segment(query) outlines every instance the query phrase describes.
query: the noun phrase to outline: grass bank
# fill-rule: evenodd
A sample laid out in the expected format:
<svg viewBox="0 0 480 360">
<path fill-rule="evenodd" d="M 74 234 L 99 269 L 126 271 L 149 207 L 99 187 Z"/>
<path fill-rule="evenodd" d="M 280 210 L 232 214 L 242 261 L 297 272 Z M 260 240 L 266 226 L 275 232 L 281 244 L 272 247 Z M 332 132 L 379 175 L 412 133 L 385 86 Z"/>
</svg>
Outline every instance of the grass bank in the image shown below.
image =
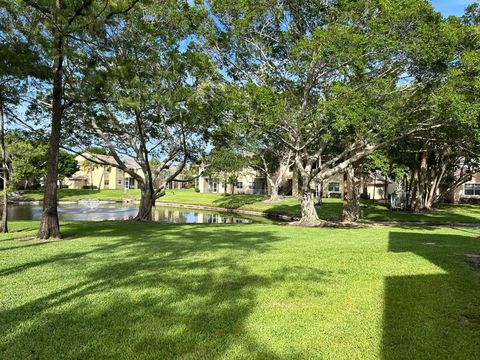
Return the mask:
<svg viewBox="0 0 480 360">
<path fill-rule="evenodd" d="M 480 252 L 480 231 L 389 227 L 349 230 L 333 229 L 303 229 L 271 225 L 168 225 L 115 222 L 94 223 L 74 222 L 62 224 L 66 240 L 47 242 L 31 240 L 39 223 L 33 222 L 11 222 L 14 233 L 0 236 L 0 359 L 90 359 L 97 358 L 120 359 L 253 359 L 353 359 L 477 359 L 480 349 L 480 276 L 464 260 L 464 254 Z"/>
<path fill-rule="evenodd" d="M 249 195 L 225 195 L 210 193 L 197 193 L 192 190 L 168 190 L 166 195 L 158 200 L 159 204 L 163 202 L 218 207 L 226 209 L 236 209 L 256 211 L 293 216 L 300 216 L 301 211 L 297 198 L 287 198 L 280 202 L 272 204 L 264 201 L 265 197 Z M 362 219 L 381 222 L 389 221 L 427 222 L 436 223 L 475 223 L 480 222 L 480 206 L 474 205 L 452 205 L 446 204 L 435 210 L 419 214 L 404 212 L 391 212 L 385 206 L 365 201 L 362 210 Z M 120 200 L 124 198 L 139 199 L 140 195 L 139 190 L 100 190 L 83 190 L 61 189 L 59 193 L 59 199 L 72 201 L 84 199 L 103 199 Z M 333 221 L 337 221 L 341 219 L 342 204 L 340 199 L 324 199 L 324 205 L 316 210 L 322 219 Z M 25 200 L 37 201 L 42 200 L 43 194 L 39 191 L 24 192 L 23 196 Z"/>
</svg>

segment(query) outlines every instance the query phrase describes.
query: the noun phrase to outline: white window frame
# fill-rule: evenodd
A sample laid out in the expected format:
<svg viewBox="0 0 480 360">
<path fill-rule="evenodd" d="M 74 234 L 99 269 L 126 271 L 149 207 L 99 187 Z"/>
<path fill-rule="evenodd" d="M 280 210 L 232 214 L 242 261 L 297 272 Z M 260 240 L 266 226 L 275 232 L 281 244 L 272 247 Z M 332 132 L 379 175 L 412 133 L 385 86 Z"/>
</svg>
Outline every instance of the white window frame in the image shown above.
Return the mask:
<svg viewBox="0 0 480 360">
<path fill-rule="evenodd" d="M 467 197 L 480 197 L 480 183 L 465 183 L 463 187 L 463 195 Z M 466 193 L 467 189 L 467 187 L 472 187 L 472 189 L 470 189 L 474 192 L 472 194 L 468 194 Z"/>
<path fill-rule="evenodd" d="M 328 185 L 328 192 L 331 193 L 340 193 L 341 191 L 340 192 L 341 187 L 339 182 L 329 182 Z M 335 190 L 337 188 L 338 186 L 338 190 Z M 333 190 L 331 190 L 332 188 Z"/>
</svg>

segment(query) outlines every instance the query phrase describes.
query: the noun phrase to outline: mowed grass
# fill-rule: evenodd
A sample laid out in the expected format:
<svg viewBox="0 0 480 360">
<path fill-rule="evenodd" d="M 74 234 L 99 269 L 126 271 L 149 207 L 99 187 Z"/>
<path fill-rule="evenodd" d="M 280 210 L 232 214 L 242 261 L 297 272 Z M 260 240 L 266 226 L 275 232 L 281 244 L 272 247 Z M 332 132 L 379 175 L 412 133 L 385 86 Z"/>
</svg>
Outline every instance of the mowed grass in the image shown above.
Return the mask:
<svg viewBox="0 0 480 360">
<path fill-rule="evenodd" d="M 301 211 L 298 199 L 294 197 L 288 197 L 279 202 L 272 203 L 265 201 L 266 197 L 253 195 L 226 195 L 215 193 L 197 193 L 192 189 L 187 190 L 168 190 L 166 194 L 156 202 L 161 203 L 172 203 L 216 207 L 233 210 L 237 209 L 264 212 L 297 217 L 301 215 Z M 445 223 L 480 223 L 480 205 L 460 205 L 442 204 L 439 208 L 428 212 L 416 213 L 391 211 L 383 205 L 374 203 L 370 201 L 363 201 L 362 214 L 362 219 L 379 222 L 391 221 Z M 122 200 L 123 198 L 140 199 L 140 190 L 99 190 L 84 190 L 62 189 L 59 192 L 59 200 L 67 200 L 71 201 L 85 199 Z M 341 221 L 342 205 L 342 200 L 333 198 L 323 199 L 323 206 L 316 207 L 320 218 L 331 221 Z M 24 200 L 40 201 L 43 195 L 39 190 L 31 192 L 23 192 Z"/>
<path fill-rule="evenodd" d="M 478 359 L 480 348 L 480 274 L 465 262 L 465 254 L 480 253 L 480 231 L 424 228 L 388 227 L 357 229 L 307 229 L 275 225 L 168 225 L 121 222 L 72 222 L 62 224 L 65 240 L 47 242 L 33 240 L 38 222 L 13 222 L 10 227 L 16 232 L 0 236 L 0 359 L 379 359 Z"/>
</svg>

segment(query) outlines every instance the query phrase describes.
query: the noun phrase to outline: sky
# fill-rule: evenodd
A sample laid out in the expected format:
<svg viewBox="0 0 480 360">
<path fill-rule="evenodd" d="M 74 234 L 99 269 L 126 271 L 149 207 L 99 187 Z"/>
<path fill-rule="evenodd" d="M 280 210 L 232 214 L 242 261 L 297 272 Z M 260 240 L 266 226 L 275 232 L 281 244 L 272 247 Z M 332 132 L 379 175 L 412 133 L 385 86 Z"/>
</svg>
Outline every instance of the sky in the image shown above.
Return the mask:
<svg viewBox="0 0 480 360">
<path fill-rule="evenodd" d="M 432 3 L 435 9 L 441 12 L 444 16 L 455 15 L 462 15 L 464 11 L 465 7 L 472 3 L 475 0 L 432 0 Z"/>
</svg>

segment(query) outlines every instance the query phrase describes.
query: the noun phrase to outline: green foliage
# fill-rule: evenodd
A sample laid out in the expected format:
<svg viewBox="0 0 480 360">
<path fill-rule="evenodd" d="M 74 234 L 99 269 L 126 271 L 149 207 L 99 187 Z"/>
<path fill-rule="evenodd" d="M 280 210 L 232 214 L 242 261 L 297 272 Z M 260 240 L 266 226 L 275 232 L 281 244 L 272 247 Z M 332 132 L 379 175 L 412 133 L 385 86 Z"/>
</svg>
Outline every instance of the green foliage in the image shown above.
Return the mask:
<svg viewBox="0 0 480 360">
<path fill-rule="evenodd" d="M 309 183 L 315 176 L 326 177 L 342 171 L 344 162 L 355 162 L 370 153 L 374 147 L 392 143 L 397 138 L 433 125 L 420 109 L 430 94 L 424 91 L 441 79 L 454 59 L 457 37 L 456 27 L 449 24 L 424 1 L 345 1 L 335 2 L 311 1 L 305 3 L 264 1 L 260 4 L 244 1 L 217 0 L 210 2 L 212 11 L 218 19 L 216 37 L 211 42 L 224 51 L 217 58 L 239 89 L 231 95 L 233 118 L 245 128 L 256 127 L 290 148 L 294 153 L 305 182 Z M 321 166 L 313 166 L 321 160 Z"/>
<path fill-rule="evenodd" d="M 30 179 L 39 181 L 45 177 L 48 160 L 48 144 L 40 141 L 30 141 L 19 136 L 11 135 L 7 137 L 7 151 L 11 158 L 11 169 L 12 167 L 11 180 L 17 183 Z"/>
<path fill-rule="evenodd" d="M 45 177 L 47 170 L 49 145 L 46 142 L 42 141 L 28 139 L 16 134 L 8 134 L 6 138 L 7 142 L 7 153 L 9 154 L 11 171 L 11 179 L 13 183 L 21 183 L 27 180 L 35 182 L 39 182 Z M 74 155 L 64 151 L 60 151 L 59 156 L 59 180 L 63 180 L 67 177 L 69 177 L 80 169 Z"/>
<path fill-rule="evenodd" d="M 66 178 L 70 177 L 80 169 L 79 165 L 76 159 L 75 155 L 64 151 L 60 151 L 59 155 L 58 172 L 58 177 L 61 181 Z"/>
<path fill-rule="evenodd" d="M 224 184 L 228 184 L 235 186 L 247 163 L 247 158 L 244 156 L 232 150 L 220 148 L 216 148 L 212 150 L 207 159 L 207 168 L 206 175 L 211 177 L 220 179 Z"/>
</svg>

